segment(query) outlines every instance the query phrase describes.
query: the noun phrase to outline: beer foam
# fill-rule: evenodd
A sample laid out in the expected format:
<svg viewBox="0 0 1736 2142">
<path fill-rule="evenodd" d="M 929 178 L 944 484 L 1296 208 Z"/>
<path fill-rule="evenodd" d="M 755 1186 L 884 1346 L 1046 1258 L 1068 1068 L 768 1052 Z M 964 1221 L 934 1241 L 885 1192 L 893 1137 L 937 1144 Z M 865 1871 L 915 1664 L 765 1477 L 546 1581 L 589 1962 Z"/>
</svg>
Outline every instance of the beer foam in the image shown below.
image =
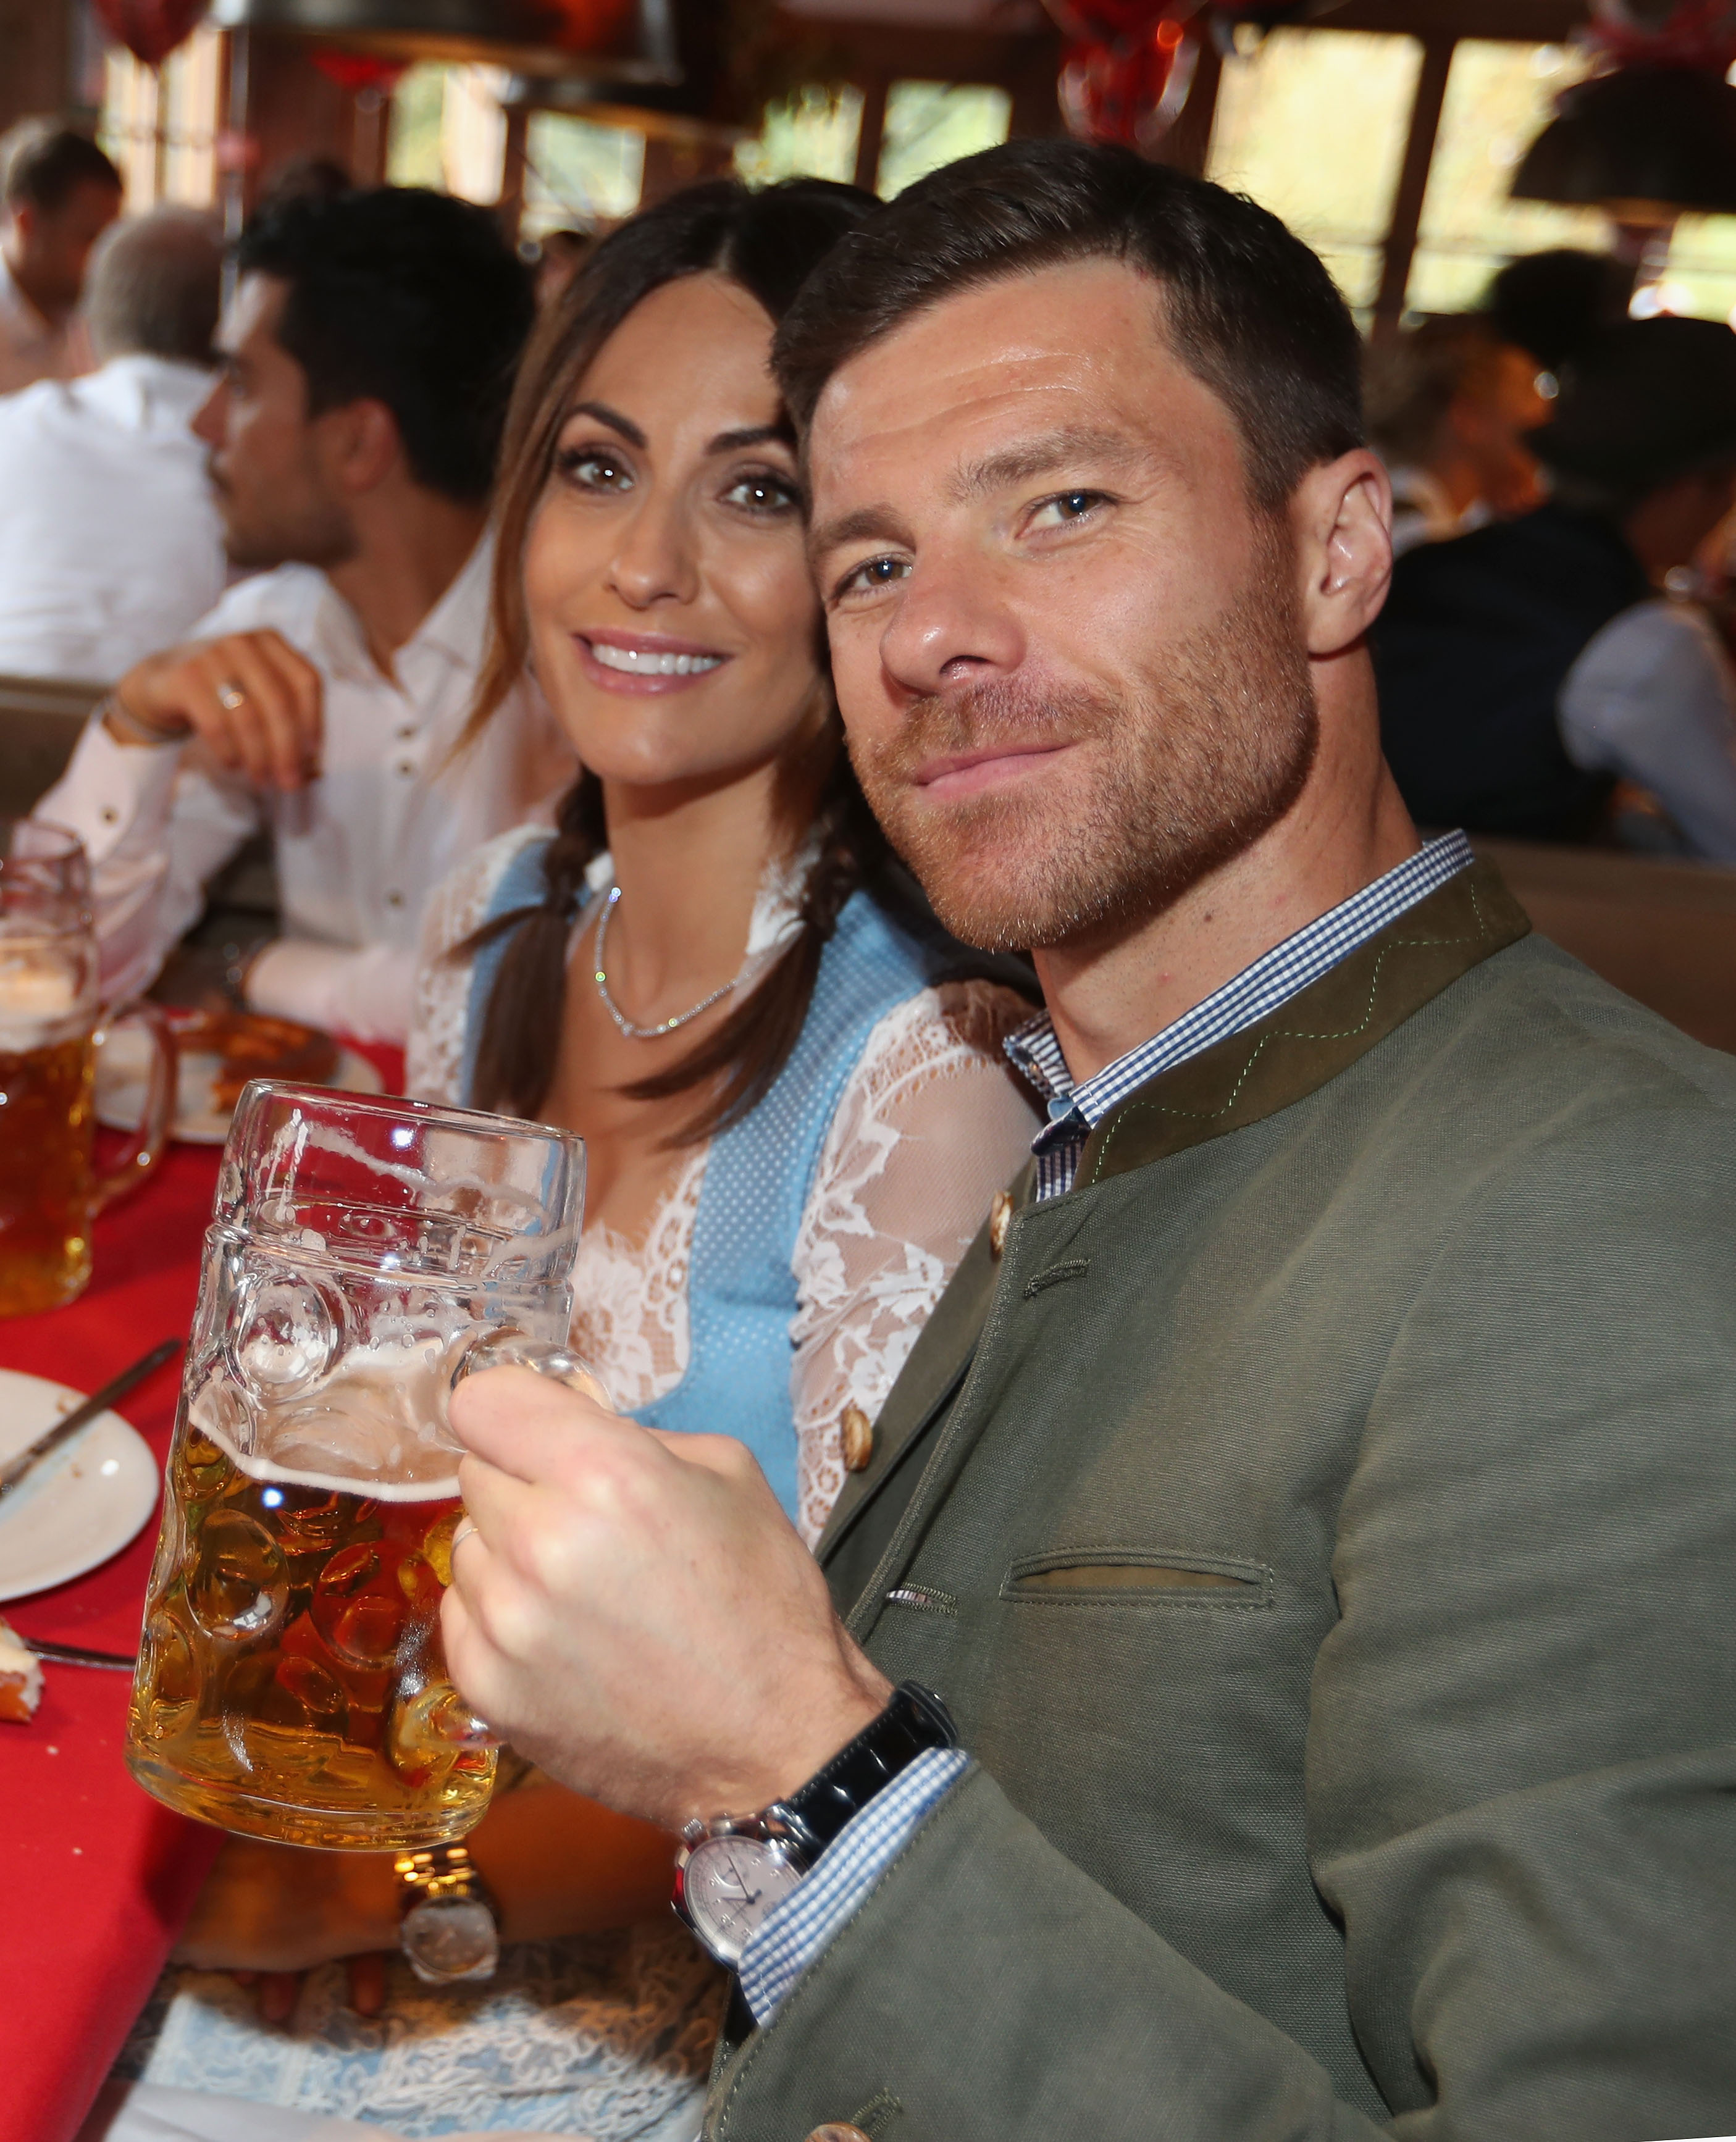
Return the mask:
<svg viewBox="0 0 1736 2142">
<path fill-rule="evenodd" d="M 230 1439 L 209 1421 L 198 1419 L 196 1407 L 189 1414 L 201 1435 L 218 1447 L 241 1473 L 261 1484 L 294 1486 L 349 1495 L 358 1499 L 406 1504 L 457 1499 L 461 1493 L 457 1477 L 434 1483 L 381 1483 L 369 1478 L 323 1473 L 271 1463 L 267 1459 L 242 1454 Z"/>
<path fill-rule="evenodd" d="M 18 1054 L 67 1039 L 82 1031 L 94 1016 L 95 1004 L 84 990 L 77 965 L 51 940 L 24 940 L 0 936 L 0 1051 Z"/>
<path fill-rule="evenodd" d="M 426 1345 L 391 1343 L 350 1350 L 329 1376 L 281 1400 L 253 1406 L 258 1447 L 244 1457 L 215 1416 L 214 1385 L 207 1384 L 189 1408 L 193 1424 L 232 1456 L 237 1466 L 252 1478 L 396 1502 L 419 1502 L 453 1497 L 459 1493 L 453 1468 L 460 1454 L 440 1442 L 440 1373 Z M 423 1468 L 438 1466 L 438 1478 L 416 1477 Z M 317 1463 L 323 1445 L 329 1463 Z"/>
</svg>

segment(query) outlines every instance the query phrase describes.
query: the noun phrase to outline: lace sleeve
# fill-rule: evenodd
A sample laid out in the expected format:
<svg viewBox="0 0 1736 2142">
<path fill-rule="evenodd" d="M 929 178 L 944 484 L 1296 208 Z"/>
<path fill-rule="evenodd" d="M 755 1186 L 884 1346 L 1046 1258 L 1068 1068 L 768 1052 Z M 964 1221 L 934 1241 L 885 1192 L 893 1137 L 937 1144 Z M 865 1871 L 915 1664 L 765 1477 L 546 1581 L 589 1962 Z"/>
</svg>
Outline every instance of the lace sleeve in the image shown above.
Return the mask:
<svg viewBox="0 0 1736 2142">
<path fill-rule="evenodd" d="M 792 1386 L 799 1449 L 799 1523 L 810 1545 L 816 1542 L 843 1482 L 843 1414 L 853 1404 L 873 1421 L 958 1261 L 985 1219 L 992 1195 L 1019 1171 L 1040 1122 L 1028 1090 L 1007 1064 L 1000 1045 L 1006 1033 L 1031 1016 L 1031 1007 L 1011 991 L 982 981 L 931 989 L 899 1005 L 877 1026 L 833 1118 L 792 1260 L 798 1291 Z"/>
<path fill-rule="evenodd" d="M 530 823 L 487 843 L 447 876 L 430 895 L 421 923 L 411 1029 L 406 1053 L 406 1091 L 415 1098 L 441 1103 L 460 1105 L 472 960 L 448 956 L 483 920 L 502 876 L 522 846 L 546 836 L 546 828 Z"/>
</svg>

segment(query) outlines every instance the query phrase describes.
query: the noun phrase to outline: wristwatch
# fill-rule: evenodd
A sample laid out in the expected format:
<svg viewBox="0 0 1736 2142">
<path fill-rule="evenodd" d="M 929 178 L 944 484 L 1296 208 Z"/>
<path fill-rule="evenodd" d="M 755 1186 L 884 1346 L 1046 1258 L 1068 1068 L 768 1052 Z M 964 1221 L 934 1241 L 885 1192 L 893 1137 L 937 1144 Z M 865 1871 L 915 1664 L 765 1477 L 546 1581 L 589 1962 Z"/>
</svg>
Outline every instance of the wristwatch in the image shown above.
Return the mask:
<svg viewBox="0 0 1736 2142">
<path fill-rule="evenodd" d="M 402 1887 L 399 1933 L 402 1949 L 417 1977 L 428 1984 L 443 1984 L 486 1981 L 494 1975 L 500 1953 L 499 1928 L 493 1900 L 463 1844 L 453 1843 L 403 1852 L 393 1863 Z"/>
<path fill-rule="evenodd" d="M 854 1814 L 923 1751 L 957 1745 L 956 1726 L 940 1697 L 912 1681 L 899 1685 L 885 1710 L 799 1790 L 755 1814 L 688 1823 L 676 1862 L 673 1908 L 715 1959 L 734 1968 L 752 1935 L 798 1884 Z"/>
</svg>

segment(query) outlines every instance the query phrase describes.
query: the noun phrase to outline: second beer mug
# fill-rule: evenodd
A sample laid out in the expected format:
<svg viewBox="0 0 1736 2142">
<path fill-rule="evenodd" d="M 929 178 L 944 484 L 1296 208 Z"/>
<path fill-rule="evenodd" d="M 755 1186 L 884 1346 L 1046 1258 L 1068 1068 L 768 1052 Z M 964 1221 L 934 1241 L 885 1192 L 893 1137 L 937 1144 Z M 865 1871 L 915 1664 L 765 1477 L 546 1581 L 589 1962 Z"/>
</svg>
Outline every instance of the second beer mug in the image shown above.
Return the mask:
<svg viewBox="0 0 1736 2142">
<path fill-rule="evenodd" d="M 453 1385 L 474 1366 L 514 1358 L 601 1392 L 565 1350 L 585 1177 L 582 1142 L 558 1132 L 479 1113 L 257 1083 L 242 1094 L 225 1150 L 171 1454 L 128 1732 L 127 1761 L 141 1784 L 170 1806 L 229 1829 L 296 1844 L 383 1852 L 453 1840 L 480 1819 L 492 1789 L 495 1755 L 447 1678 L 438 1624 L 461 1506 L 447 1408 Z"/>
</svg>

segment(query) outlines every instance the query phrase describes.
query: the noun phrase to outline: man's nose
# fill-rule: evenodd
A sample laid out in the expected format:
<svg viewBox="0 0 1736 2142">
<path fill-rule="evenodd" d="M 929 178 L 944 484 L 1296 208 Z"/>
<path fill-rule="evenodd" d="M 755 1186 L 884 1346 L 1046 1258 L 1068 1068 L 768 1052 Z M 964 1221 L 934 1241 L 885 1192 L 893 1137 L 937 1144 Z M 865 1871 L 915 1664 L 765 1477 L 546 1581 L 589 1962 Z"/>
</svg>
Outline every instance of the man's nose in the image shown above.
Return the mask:
<svg viewBox="0 0 1736 2142">
<path fill-rule="evenodd" d="M 213 386 L 193 417 L 190 427 L 195 435 L 210 447 L 220 447 L 225 443 L 228 389 L 226 381 L 220 378 Z"/>
<path fill-rule="evenodd" d="M 612 588 L 630 607 L 645 608 L 660 600 L 689 601 L 696 595 L 698 581 L 689 515 L 677 501 L 662 504 L 650 497 L 633 513 L 622 533 L 608 576 Z"/>
<path fill-rule="evenodd" d="M 909 693 L 927 695 L 1009 674 L 1018 667 L 1026 653 L 1026 636 L 1016 614 L 982 566 L 966 559 L 918 560 L 903 585 L 881 640 L 881 660 L 890 679 Z"/>
</svg>

